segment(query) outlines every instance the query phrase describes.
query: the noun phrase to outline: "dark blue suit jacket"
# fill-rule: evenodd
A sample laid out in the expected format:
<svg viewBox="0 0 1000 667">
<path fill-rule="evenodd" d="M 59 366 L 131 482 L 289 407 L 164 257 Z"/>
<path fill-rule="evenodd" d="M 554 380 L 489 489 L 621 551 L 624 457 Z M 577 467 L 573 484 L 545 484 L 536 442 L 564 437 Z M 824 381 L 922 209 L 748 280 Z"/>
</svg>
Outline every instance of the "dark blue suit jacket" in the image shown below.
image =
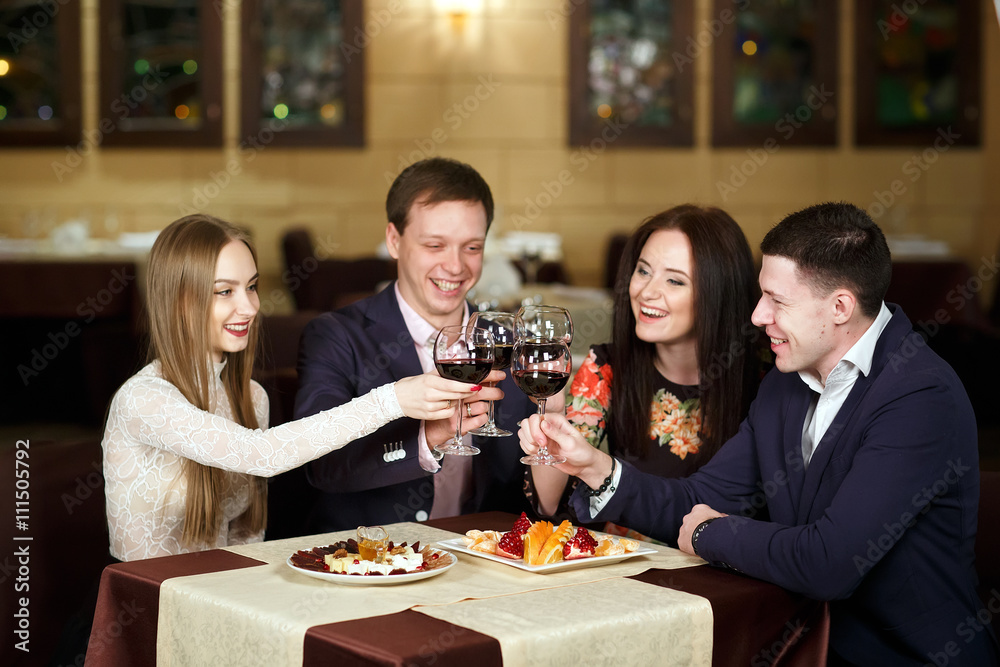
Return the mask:
<svg viewBox="0 0 1000 667">
<path fill-rule="evenodd" d="M 831 647 L 844 658 L 859 665 L 922 665 L 946 659 L 948 665 L 996 665 L 995 638 L 974 618 L 981 605 L 975 590 L 974 552 L 979 490 L 977 435 L 974 415 L 965 391 L 952 369 L 927 347 L 898 306 L 890 305 L 893 316 L 877 343 L 871 373 L 860 377 L 805 468 L 801 452 L 802 428 L 812 392 L 795 373 L 769 372 L 740 430 L 705 467 L 687 479 L 666 479 L 641 473 L 626 464 L 618 489 L 596 519 L 615 521 L 656 537 L 675 540 L 684 515 L 699 502 L 731 515 L 710 524 L 698 539 L 699 553 L 708 560 L 820 600 L 831 601 Z M 575 509 L 590 514 L 581 488 L 573 499 Z"/>
<path fill-rule="evenodd" d="M 295 406 L 296 420 L 345 403 L 381 385 L 423 372 L 396 299 L 392 284 L 377 294 L 340 310 L 320 315 L 305 327 L 300 344 L 299 385 Z M 371 434 L 306 465 L 309 483 L 324 492 L 307 525 L 310 530 L 329 531 L 428 518 L 434 498 L 434 477 L 418 465 L 418 443 L 419 421 L 403 417 Z M 463 513 L 497 510 L 519 513 L 528 507 L 523 491 L 524 468 L 516 435 L 502 438 L 475 438 L 482 453 L 473 458 L 473 494 L 462 509 Z M 507 377 L 501 385 L 506 397 L 495 408 L 497 424 L 514 432 L 516 422 L 538 409 Z M 406 458 L 386 460 L 386 452 L 404 450 Z"/>
</svg>

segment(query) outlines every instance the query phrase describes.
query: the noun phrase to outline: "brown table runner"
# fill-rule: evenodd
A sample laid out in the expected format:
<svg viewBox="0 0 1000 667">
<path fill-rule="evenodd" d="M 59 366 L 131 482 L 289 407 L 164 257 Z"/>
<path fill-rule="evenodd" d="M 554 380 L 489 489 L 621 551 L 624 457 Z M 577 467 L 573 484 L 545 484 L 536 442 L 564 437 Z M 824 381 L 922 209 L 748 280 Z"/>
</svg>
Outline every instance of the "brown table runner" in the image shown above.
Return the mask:
<svg viewBox="0 0 1000 667">
<path fill-rule="evenodd" d="M 102 575 L 98 600 L 85 663 L 87 667 L 118 666 L 140 667 L 156 664 L 157 627 L 160 583 L 169 578 L 237 569 L 262 565 L 261 561 L 221 550 L 211 550 L 201 552 L 136 561 L 108 566 Z"/>
</svg>

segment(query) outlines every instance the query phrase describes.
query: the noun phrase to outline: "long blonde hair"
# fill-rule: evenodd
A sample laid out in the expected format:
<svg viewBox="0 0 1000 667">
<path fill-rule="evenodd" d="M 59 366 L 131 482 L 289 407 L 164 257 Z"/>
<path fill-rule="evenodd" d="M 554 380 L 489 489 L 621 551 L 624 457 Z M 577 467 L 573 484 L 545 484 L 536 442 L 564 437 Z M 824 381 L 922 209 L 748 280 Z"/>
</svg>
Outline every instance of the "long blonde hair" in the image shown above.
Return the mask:
<svg viewBox="0 0 1000 667">
<path fill-rule="evenodd" d="M 240 241 L 248 247 L 256 264 L 256 252 L 247 235 L 234 225 L 208 215 L 196 214 L 177 219 L 159 234 L 150 254 L 147 272 L 147 298 L 150 327 L 148 361 L 159 360 L 163 378 L 175 386 L 192 405 L 206 411 L 211 411 L 210 396 L 212 339 L 210 327 L 216 266 L 221 249 L 232 241 Z M 187 481 L 186 507 L 182 539 L 185 544 L 213 546 L 220 530 L 223 517 L 222 496 L 230 472 L 186 459 L 183 465 L 183 473 Z M 247 428 L 259 428 L 252 401 L 250 383 L 259 334 L 259 318 L 254 318 L 250 327 L 247 346 L 243 351 L 230 352 L 221 379 L 236 421 Z M 266 479 L 247 475 L 250 483 L 250 506 L 235 522 L 236 533 L 250 534 L 262 531 L 266 523 Z"/>
</svg>

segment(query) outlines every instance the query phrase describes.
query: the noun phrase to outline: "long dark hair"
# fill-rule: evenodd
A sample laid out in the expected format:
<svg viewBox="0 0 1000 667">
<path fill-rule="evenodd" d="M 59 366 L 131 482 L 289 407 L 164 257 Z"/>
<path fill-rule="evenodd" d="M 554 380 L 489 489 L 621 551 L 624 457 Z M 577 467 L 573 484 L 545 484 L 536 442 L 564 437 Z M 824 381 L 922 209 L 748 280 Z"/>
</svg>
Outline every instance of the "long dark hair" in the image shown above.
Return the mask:
<svg viewBox="0 0 1000 667">
<path fill-rule="evenodd" d="M 702 451 L 711 456 L 728 439 L 734 435 L 754 395 L 760 372 L 752 351 L 759 333 L 750 321 L 756 298 L 755 272 L 751 250 L 742 229 L 727 213 L 718 208 L 681 205 L 658 214 L 644 221 L 632 235 L 625 247 L 616 280 L 610 360 L 614 372 L 608 428 L 618 451 L 629 457 L 643 458 L 650 447 L 650 406 L 658 373 L 654 364 L 656 353 L 655 345 L 641 340 L 635 334 L 636 323 L 629 296 L 629 284 L 641 253 L 649 237 L 657 231 L 675 229 L 685 234 L 691 243 L 694 265 L 693 278 L 695 319 L 702 419 Z"/>
</svg>

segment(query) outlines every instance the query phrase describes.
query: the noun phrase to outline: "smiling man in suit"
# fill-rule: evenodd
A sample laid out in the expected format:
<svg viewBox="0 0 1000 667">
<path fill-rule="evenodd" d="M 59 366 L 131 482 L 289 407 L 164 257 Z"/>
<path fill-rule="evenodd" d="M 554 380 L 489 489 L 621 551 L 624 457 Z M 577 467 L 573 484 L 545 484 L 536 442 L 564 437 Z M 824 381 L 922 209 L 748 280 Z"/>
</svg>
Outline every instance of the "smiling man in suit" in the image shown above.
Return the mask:
<svg viewBox="0 0 1000 667">
<path fill-rule="evenodd" d="M 761 298 L 751 320 L 769 336 L 777 367 L 767 375 L 741 428 L 701 470 L 684 480 L 645 475 L 587 445 L 567 422 L 558 417 L 526 421 L 519 434 L 523 450 L 531 453 L 543 440 L 569 460 L 561 469 L 582 479 L 572 502 L 579 515 L 624 524 L 649 535 L 676 542 L 681 550 L 831 604 L 830 665 L 996 665 L 996 640 L 977 615 L 982 606 L 975 589 L 974 551 L 979 489 L 977 431 L 969 399 L 954 371 L 927 347 L 898 306 L 883 303 L 891 272 L 890 254 L 883 234 L 865 211 L 848 204 L 820 204 L 788 216 L 768 233 L 762 243 Z"/>
<path fill-rule="evenodd" d="M 423 372 L 434 372 L 432 343 L 441 327 L 466 323 L 472 310 L 465 297 L 481 276 L 484 245 L 495 207 L 487 182 L 471 166 L 446 158 L 432 158 L 412 164 L 400 173 L 387 194 L 386 246 L 398 265 L 398 280 L 379 293 L 350 306 L 319 316 L 305 328 L 300 345 L 299 390 L 296 397 L 295 418 L 305 417 L 349 401 L 382 384 Z M 482 453 L 474 457 L 444 456 L 432 449 L 455 433 L 454 420 L 428 421 L 401 419 L 337 451 L 307 465 L 309 483 L 323 492 L 307 523 L 312 530 L 329 531 L 371 525 L 451 516 L 476 511 L 501 510 L 520 513 L 527 506 L 522 489 L 524 470 L 516 438 L 477 438 Z M 496 405 L 497 421 L 510 425 L 533 411 L 533 405 L 506 377 L 497 388 L 483 387 L 478 399 L 462 406 L 464 433 L 486 423 L 489 398 L 507 396 Z M 498 381 L 506 375 L 496 370 L 487 380 Z"/>
</svg>

